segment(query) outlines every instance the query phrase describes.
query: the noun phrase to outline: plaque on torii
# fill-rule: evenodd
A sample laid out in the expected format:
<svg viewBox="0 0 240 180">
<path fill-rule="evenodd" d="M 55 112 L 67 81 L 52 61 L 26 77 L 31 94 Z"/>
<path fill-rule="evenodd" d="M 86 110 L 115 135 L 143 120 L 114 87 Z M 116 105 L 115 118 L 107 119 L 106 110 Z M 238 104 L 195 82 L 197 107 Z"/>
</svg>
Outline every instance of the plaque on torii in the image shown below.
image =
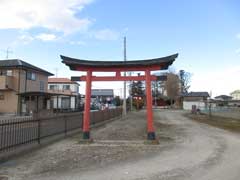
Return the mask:
<svg viewBox="0 0 240 180">
<path fill-rule="evenodd" d="M 77 59 L 61 55 L 62 63 L 69 66 L 70 70 L 77 71 L 81 71 L 86 72 L 86 76 L 72 77 L 71 80 L 76 81 L 86 81 L 85 105 L 84 106 L 83 129 L 83 139 L 90 139 L 90 113 L 91 93 L 91 89 L 92 81 L 145 81 L 146 85 L 147 114 L 147 140 L 154 140 L 156 139 L 153 121 L 152 104 L 152 100 L 151 81 L 155 81 L 159 78 L 157 76 L 151 75 L 151 71 L 162 70 L 167 70 L 169 66 L 173 63 L 178 56 L 178 54 L 174 54 L 169 56 L 159 58 L 142 60 L 114 61 L 97 61 Z M 141 71 L 145 72 L 144 75 L 138 76 L 122 76 L 120 72 L 128 72 L 130 71 Z M 93 72 L 115 72 L 115 76 L 92 76 Z"/>
</svg>

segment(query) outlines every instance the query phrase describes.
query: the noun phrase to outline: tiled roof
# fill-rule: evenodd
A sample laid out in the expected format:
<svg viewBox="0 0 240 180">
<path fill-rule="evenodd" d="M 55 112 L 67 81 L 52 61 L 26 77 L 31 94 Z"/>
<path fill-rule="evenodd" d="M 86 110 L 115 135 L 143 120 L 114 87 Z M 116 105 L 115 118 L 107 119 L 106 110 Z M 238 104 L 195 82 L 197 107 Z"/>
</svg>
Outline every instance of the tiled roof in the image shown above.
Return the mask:
<svg viewBox="0 0 240 180">
<path fill-rule="evenodd" d="M 222 95 L 214 97 L 217 98 L 227 99 L 230 98 L 231 100 L 232 96 Z"/>
<path fill-rule="evenodd" d="M 73 84 L 79 84 L 77 82 L 73 81 L 69 80 L 71 79 L 65 78 L 48 78 L 48 83 L 58 83 Z"/>
<path fill-rule="evenodd" d="M 53 74 L 49 72 L 37 67 L 22 60 L 16 59 L 10 59 L 8 60 L 0 60 L 0 68 L 23 68 L 30 69 L 46 74 L 49 76 L 52 76 Z"/>
<path fill-rule="evenodd" d="M 93 67 L 96 68 L 96 67 L 103 68 L 113 68 L 130 67 L 134 67 L 139 66 L 137 67 L 152 66 L 157 65 L 161 66 L 161 70 L 168 69 L 168 65 L 169 67 L 175 60 L 178 56 L 178 54 L 174 54 L 169 56 L 164 57 L 151 59 L 139 60 L 118 61 L 106 61 L 86 60 L 73 58 L 61 55 L 60 56 L 62 60 L 62 64 L 63 63 L 70 67 L 71 70 L 75 70 L 78 68 L 76 67 L 89 68 Z"/>
<path fill-rule="evenodd" d="M 191 93 L 186 93 L 181 95 L 181 96 L 186 97 L 210 97 L 208 92 L 189 92 Z"/>
</svg>

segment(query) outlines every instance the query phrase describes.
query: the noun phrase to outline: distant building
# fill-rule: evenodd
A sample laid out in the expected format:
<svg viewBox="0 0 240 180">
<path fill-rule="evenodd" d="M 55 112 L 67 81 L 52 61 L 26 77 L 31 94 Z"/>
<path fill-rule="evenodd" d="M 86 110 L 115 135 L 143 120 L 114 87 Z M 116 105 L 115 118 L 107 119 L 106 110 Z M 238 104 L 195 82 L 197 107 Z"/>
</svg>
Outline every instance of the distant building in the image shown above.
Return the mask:
<svg viewBox="0 0 240 180">
<path fill-rule="evenodd" d="M 183 109 L 187 110 L 191 110 L 193 105 L 194 105 L 198 108 L 197 109 L 203 110 L 207 108 L 207 99 L 210 97 L 208 92 L 189 92 L 191 93 L 186 93 L 181 95 L 181 96 L 183 99 Z"/>
<path fill-rule="evenodd" d="M 240 90 L 236 90 L 231 93 L 229 94 L 231 95 L 233 100 L 240 100 Z"/>
<path fill-rule="evenodd" d="M 93 100 L 101 103 L 109 103 L 113 100 L 114 96 L 114 92 L 113 89 L 92 89 L 91 96 Z"/>
<path fill-rule="evenodd" d="M 78 109 L 80 105 L 80 98 L 79 89 L 79 85 L 78 83 L 67 78 L 49 78 L 48 81 L 48 91 L 49 93 L 53 93 L 62 94 L 60 95 L 54 96 L 51 98 L 51 102 L 53 109 L 70 109 L 75 110 L 73 109 Z"/>
<path fill-rule="evenodd" d="M 217 96 L 214 98 L 215 104 L 216 102 L 216 106 L 229 106 L 229 104 L 232 100 L 232 96 L 224 95 L 219 95 L 221 96 Z"/>
<path fill-rule="evenodd" d="M 47 92 L 47 88 L 48 76 L 52 76 L 53 74 L 19 59 L 13 59 L 11 60 L 0 60 L 0 113 L 4 113 L 19 114 L 24 113 L 28 114 L 29 113 L 38 111 L 42 109 L 47 109 L 47 103 L 50 97 Z"/>
<path fill-rule="evenodd" d="M 232 100 L 233 97 L 231 96 L 223 95 L 219 95 L 221 96 L 217 96 L 216 95 L 215 100 L 224 101 L 228 101 Z"/>
</svg>

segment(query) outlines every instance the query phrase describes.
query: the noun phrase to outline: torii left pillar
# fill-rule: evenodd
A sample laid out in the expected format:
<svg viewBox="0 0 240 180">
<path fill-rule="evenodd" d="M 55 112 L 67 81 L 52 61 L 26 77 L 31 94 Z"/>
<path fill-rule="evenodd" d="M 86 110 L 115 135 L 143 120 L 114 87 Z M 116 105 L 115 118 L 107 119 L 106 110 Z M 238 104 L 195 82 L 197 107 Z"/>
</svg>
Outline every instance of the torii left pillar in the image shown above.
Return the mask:
<svg viewBox="0 0 240 180">
<path fill-rule="evenodd" d="M 151 81 L 151 77 L 150 70 L 148 69 L 145 70 L 145 74 L 146 92 L 147 108 L 147 139 L 150 140 L 154 140 L 156 139 L 155 134 L 154 126 L 153 124 L 153 120 L 152 103 L 152 96 Z"/>
<path fill-rule="evenodd" d="M 83 125 L 83 139 L 90 139 L 90 111 L 91 95 L 92 76 L 92 71 L 90 70 L 87 71 L 86 79 L 86 83 L 85 102 L 84 108 Z"/>
</svg>

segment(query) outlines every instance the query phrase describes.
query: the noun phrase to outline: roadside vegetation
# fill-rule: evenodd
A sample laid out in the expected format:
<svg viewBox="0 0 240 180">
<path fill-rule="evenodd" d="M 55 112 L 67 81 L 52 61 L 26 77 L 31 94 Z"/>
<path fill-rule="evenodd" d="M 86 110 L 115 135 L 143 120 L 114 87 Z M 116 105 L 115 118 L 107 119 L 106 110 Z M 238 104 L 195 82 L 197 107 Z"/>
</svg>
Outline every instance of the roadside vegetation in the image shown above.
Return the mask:
<svg viewBox="0 0 240 180">
<path fill-rule="evenodd" d="M 208 124 L 212 126 L 220 128 L 234 132 L 236 132 L 240 133 L 240 120 L 236 119 L 223 117 L 217 116 L 211 116 L 204 114 L 185 114 L 185 116 L 195 121 L 202 123 Z"/>
</svg>

